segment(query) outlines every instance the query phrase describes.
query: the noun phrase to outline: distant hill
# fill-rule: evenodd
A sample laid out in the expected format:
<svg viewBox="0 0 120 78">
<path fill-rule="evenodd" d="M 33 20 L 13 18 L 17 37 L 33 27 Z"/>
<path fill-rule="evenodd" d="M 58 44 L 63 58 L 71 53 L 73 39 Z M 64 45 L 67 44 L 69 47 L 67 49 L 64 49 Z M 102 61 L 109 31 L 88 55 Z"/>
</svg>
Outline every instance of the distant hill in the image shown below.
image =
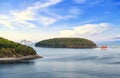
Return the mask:
<svg viewBox="0 0 120 78">
<path fill-rule="evenodd" d="M 120 37 L 115 37 L 102 41 L 96 43 L 100 44 L 120 44 Z"/>
<path fill-rule="evenodd" d="M 0 58 L 14 57 L 18 57 L 32 55 L 37 55 L 36 51 L 32 48 L 28 46 L 20 44 L 21 43 L 16 43 L 14 42 L 0 37 Z"/>
<path fill-rule="evenodd" d="M 35 46 L 38 47 L 44 47 L 57 48 L 94 48 L 98 46 L 94 43 L 94 42 L 87 39 L 81 38 L 53 38 L 55 39 L 50 39 L 41 41 L 36 43 Z"/>
<path fill-rule="evenodd" d="M 120 43 L 120 40 L 115 40 L 117 41 L 111 41 L 111 43 Z"/>
</svg>

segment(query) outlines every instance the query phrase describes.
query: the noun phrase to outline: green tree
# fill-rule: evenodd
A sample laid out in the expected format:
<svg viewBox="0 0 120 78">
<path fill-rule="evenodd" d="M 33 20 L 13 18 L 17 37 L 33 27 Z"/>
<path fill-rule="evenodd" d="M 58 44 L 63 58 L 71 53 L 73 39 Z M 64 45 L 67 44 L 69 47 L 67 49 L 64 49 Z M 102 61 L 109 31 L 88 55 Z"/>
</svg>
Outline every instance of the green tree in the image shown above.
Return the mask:
<svg viewBox="0 0 120 78">
<path fill-rule="evenodd" d="M 35 46 L 38 47 L 47 47 L 60 48 L 94 48 L 98 46 L 92 41 L 87 39 L 81 38 L 53 38 L 55 39 L 50 39 L 41 41 L 36 43 Z"/>
<path fill-rule="evenodd" d="M 19 43 L 16 43 L 14 42 L 0 37 L 0 57 L 14 57 L 23 56 L 32 55 L 36 55 L 36 51 L 32 48 L 29 46 L 23 45 Z"/>
</svg>

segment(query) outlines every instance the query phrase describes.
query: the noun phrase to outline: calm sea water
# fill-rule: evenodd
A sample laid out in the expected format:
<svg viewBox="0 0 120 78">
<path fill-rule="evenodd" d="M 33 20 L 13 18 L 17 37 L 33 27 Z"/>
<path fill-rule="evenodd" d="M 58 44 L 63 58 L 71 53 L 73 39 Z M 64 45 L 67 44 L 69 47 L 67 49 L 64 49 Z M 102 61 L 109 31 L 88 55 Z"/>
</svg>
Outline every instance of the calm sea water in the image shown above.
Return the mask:
<svg viewBox="0 0 120 78">
<path fill-rule="evenodd" d="M 56 48 L 36 48 L 34 47 L 37 52 L 45 58 L 35 60 L 31 60 L 30 62 L 19 63 L 13 64 L 0 64 L 0 78 L 120 78 L 120 45 L 117 45 L 117 47 L 115 47 L 116 45 L 115 45 L 111 47 L 106 50 L 101 50 L 100 48 L 92 49 L 74 49 Z"/>
</svg>

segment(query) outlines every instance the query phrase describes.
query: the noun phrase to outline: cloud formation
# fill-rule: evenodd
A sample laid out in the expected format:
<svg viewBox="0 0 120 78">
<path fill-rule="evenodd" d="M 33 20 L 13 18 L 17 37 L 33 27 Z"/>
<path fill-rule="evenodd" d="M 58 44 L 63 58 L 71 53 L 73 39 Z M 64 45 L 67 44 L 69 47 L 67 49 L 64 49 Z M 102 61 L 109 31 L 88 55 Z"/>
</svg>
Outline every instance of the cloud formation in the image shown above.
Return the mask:
<svg viewBox="0 0 120 78">
<path fill-rule="evenodd" d="M 120 35 L 116 35 L 118 36 L 115 36 L 109 40 L 116 41 L 120 41 Z"/>
<path fill-rule="evenodd" d="M 12 28 L 12 24 L 11 21 L 8 16 L 2 15 L 0 15 L 0 25 L 3 25 L 9 28 Z"/>
<path fill-rule="evenodd" d="M 6 15 L 5 13 L 5 15 L 1 14 L 0 15 L 0 25 L 10 28 L 13 28 L 17 26 L 22 27 L 20 26 L 27 28 L 25 27 L 30 28 L 35 28 L 36 26 L 33 22 L 40 22 L 41 25 L 47 26 L 52 24 L 56 22 L 57 19 L 52 17 L 44 16 L 37 13 L 37 11 L 48 7 L 56 4 L 62 1 L 60 0 L 49 0 L 43 3 L 41 2 L 37 2 L 32 6 L 25 8 L 27 9 L 21 10 L 14 10 L 10 11 L 10 13 Z M 32 22 L 30 22 L 31 20 Z"/>
<path fill-rule="evenodd" d="M 70 30 L 60 30 L 60 36 L 66 37 L 79 36 L 89 36 L 96 35 L 102 33 L 107 30 L 109 29 L 110 25 L 107 23 L 101 23 L 97 24 L 86 24 L 81 26 L 77 26 Z"/>
</svg>

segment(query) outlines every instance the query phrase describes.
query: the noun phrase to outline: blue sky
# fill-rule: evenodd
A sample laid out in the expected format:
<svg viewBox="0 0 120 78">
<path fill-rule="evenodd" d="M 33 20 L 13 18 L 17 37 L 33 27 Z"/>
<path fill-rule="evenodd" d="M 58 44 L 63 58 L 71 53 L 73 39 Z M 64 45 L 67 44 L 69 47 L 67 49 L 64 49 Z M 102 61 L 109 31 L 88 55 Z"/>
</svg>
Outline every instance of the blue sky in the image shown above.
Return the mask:
<svg viewBox="0 0 120 78">
<path fill-rule="evenodd" d="M 78 37 L 87 38 L 94 41 L 103 41 L 107 40 L 116 39 L 114 38 L 120 39 L 120 30 L 119 32 L 120 26 L 120 0 L 0 0 L 0 36 L 3 37 L 7 38 L 14 41 L 19 41 L 24 39 L 32 41 L 37 41 L 50 38 L 59 37 Z"/>
</svg>

